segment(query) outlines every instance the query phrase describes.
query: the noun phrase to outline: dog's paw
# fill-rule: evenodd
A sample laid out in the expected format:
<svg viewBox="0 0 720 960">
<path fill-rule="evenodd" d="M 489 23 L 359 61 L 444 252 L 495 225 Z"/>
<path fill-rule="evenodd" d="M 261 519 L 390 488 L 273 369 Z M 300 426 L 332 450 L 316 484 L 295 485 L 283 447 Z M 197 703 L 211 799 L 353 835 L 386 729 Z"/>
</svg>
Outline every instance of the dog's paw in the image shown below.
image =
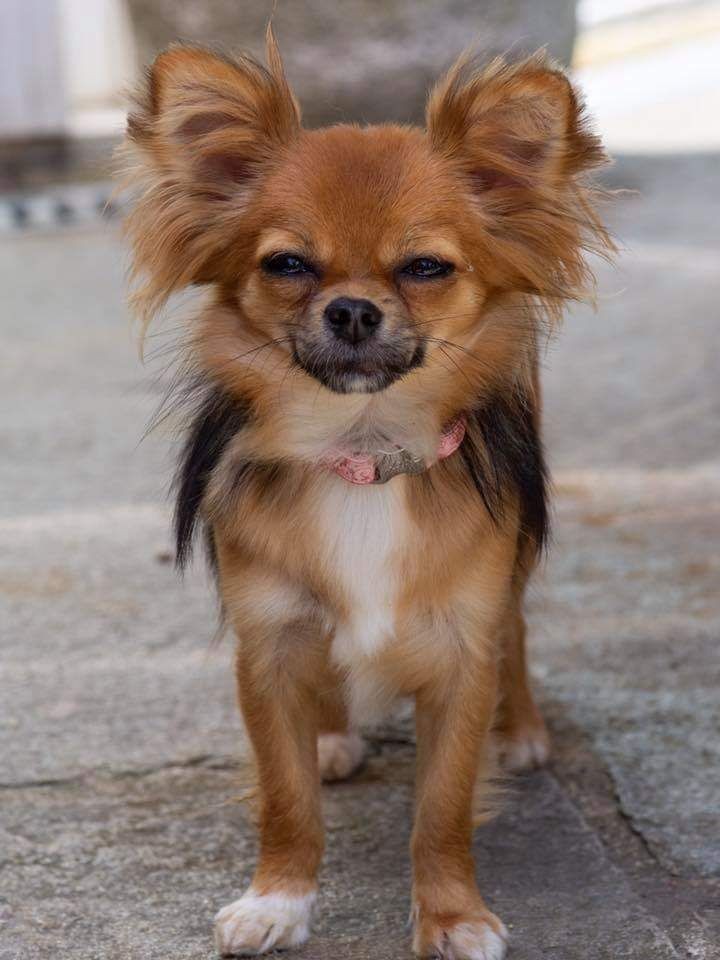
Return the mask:
<svg viewBox="0 0 720 960">
<path fill-rule="evenodd" d="M 451 922 L 444 922 L 442 917 L 425 916 L 414 923 L 413 950 L 416 956 L 436 960 L 503 960 L 507 946 L 508 934 L 504 924 L 487 909 L 481 917 L 473 917 L 465 920 L 456 918 Z"/>
<path fill-rule="evenodd" d="M 550 738 L 543 722 L 539 724 L 515 729 L 511 732 L 499 734 L 498 739 L 499 754 L 502 766 L 508 772 L 517 773 L 534 769 L 544 766 L 548 761 L 550 754 Z"/>
<path fill-rule="evenodd" d="M 451 922 L 444 921 L 442 917 L 425 916 L 414 924 L 413 952 L 420 958 L 432 958 L 432 960 L 503 960 L 507 948 L 508 932 L 500 920 L 492 913 L 486 910 L 481 918 L 455 919 Z"/>
<path fill-rule="evenodd" d="M 221 909 L 215 917 L 215 941 L 217 949 L 222 957 L 239 956 L 255 956 L 276 949 L 285 949 L 299 946 L 308 939 L 312 912 L 316 896 L 315 891 L 300 897 L 281 893 L 256 894 L 251 888 L 238 900 Z"/>
<path fill-rule="evenodd" d="M 318 738 L 318 760 L 320 775 L 323 781 L 333 781 L 345 779 L 351 776 L 361 765 L 365 756 L 365 742 L 359 734 L 352 732 L 346 734 L 336 733 L 321 734 Z"/>
</svg>

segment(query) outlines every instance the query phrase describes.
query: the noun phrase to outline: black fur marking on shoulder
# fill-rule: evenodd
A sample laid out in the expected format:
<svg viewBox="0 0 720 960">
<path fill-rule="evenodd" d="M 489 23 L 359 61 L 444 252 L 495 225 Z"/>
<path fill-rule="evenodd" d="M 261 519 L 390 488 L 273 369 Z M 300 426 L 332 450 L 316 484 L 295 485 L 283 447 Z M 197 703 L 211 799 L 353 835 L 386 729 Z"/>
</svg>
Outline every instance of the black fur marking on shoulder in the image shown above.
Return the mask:
<svg viewBox="0 0 720 960">
<path fill-rule="evenodd" d="M 212 472 L 218 463 L 227 445 L 249 420 L 249 407 L 240 400 L 231 397 L 214 387 L 208 389 L 192 419 L 180 456 L 173 484 L 175 503 L 173 528 L 175 537 L 176 565 L 183 570 L 191 557 L 195 533 L 200 519 L 200 510 Z M 211 529 L 205 528 L 206 552 L 210 566 L 214 569 L 216 565 L 215 548 Z"/>
<path fill-rule="evenodd" d="M 476 426 L 482 445 L 476 443 L 470 430 L 459 450 L 469 474 L 495 524 L 502 520 L 507 492 L 511 490 L 519 497 L 521 513 L 521 534 L 532 539 L 538 552 L 546 548 L 550 533 L 550 522 L 548 506 L 548 477 L 542 445 L 533 409 L 525 398 L 508 399 L 495 396 L 470 413 L 470 418 Z"/>
</svg>

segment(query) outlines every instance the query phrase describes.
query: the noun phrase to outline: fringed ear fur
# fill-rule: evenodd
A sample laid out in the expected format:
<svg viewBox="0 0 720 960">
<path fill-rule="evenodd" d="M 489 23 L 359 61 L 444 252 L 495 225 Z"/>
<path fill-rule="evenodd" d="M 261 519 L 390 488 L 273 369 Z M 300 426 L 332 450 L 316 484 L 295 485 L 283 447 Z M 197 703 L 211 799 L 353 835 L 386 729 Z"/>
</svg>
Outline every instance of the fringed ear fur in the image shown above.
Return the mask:
<svg viewBox="0 0 720 960">
<path fill-rule="evenodd" d="M 565 300 L 583 298 L 592 287 L 592 276 L 582 255 L 588 250 L 608 256 L 615 248 L 593 209 L 600 192 L 591 184 L 587 174 L 607 161 L 600 139 L 589 130 L 581 100 L 561 68 L 540 53 L 513 65 L 499 59 L 480 69 L 469 54 L 462 57 L 432 91 L 427 108 L 427 129 L 433 148 L 448 158 L 463 177 L 493 245 L 488 251 L 488 266 L 500 285 L 537 295 L 551 320 L 559 319 Z"/>
<path fill-rule="evenodd" d="M 288 85 L 271 28 L 267 28 L 267 68 L 247 57 L 228 59 L 194 46 L 174 45 L 155 59 L 129 116 L 124 154 L 126 184 L 137 193 L 137 202 L 125 225 L 133 250 L 132 278 L 138 283 L 132 300 L 145 330 L 150 319 L 172 293 L 191 284 L 216 280 L 217 256 L 238 232 L 238 217 L 247 206 L 260 178 L 279 153 L 300 131 L 300 110 Z"/>
</svg>

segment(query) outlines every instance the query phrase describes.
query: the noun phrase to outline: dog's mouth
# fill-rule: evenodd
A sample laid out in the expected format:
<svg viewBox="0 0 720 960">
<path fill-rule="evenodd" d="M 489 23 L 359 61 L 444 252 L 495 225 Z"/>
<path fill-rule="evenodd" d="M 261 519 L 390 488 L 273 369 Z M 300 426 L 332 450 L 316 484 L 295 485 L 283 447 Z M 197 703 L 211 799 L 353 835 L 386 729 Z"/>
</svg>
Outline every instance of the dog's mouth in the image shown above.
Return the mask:
<svg viewBox="0 0 720 960">
<path fill-rule="evenodd" d="M 294 344 L 294 360 L 305 372 L 336 393 L 374 393 L 385 389 L 414 369 L 422 365 L 425 358 L 425 348 L 423 342 L 412 344 L 404 343 L 396 344 L 371 341 L 354 345 L 338 341 L 319 344 L 312 344 L 299 341 Z"/>
</svg>

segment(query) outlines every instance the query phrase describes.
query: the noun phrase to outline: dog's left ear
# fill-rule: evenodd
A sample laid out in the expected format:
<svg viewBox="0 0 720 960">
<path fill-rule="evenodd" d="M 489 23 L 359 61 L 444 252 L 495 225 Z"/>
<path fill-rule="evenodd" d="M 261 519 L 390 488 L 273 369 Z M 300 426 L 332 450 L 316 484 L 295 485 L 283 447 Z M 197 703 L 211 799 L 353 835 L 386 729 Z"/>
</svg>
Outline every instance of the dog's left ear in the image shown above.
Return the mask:
<svg viewBox="0 0 720 960">
<path fill-rule="evenodd" d="M 497 59 L 480 70 L 469 57 L 461 58 L 430 94 L 427 112 L 427 129 L 432 148 L 447 160 L 463 180 L 482 229 L 478 230 L 478 254 L 487 282 L 500 289 L 519 290 L 540 297 L 551 320 L 559 319 L 564 301 L 585 298 L 594 281 L 582 255 L 589 250 L 606 255 L 615 248 L 593 209 L 598 192 L 584 174 L 607 161 L 599 138 L 589 130 L 580 99 L 562 70 L 540 54 L 513 65 Z"/>
<path fill-rule="evenodd" d="M 432 91 L 427 110 L 427 127 L 433 146 L 458 160 L 478 193 L 503 188 L 547 189 L 582 171 L 601 164 L 606 158 L 599 139 L 587 130 L 578 97 L 563 71 L 540 54 L 516 64 L 496 60 L 480 71 L 468 57 L 462 57 Z"/>
</svg>

